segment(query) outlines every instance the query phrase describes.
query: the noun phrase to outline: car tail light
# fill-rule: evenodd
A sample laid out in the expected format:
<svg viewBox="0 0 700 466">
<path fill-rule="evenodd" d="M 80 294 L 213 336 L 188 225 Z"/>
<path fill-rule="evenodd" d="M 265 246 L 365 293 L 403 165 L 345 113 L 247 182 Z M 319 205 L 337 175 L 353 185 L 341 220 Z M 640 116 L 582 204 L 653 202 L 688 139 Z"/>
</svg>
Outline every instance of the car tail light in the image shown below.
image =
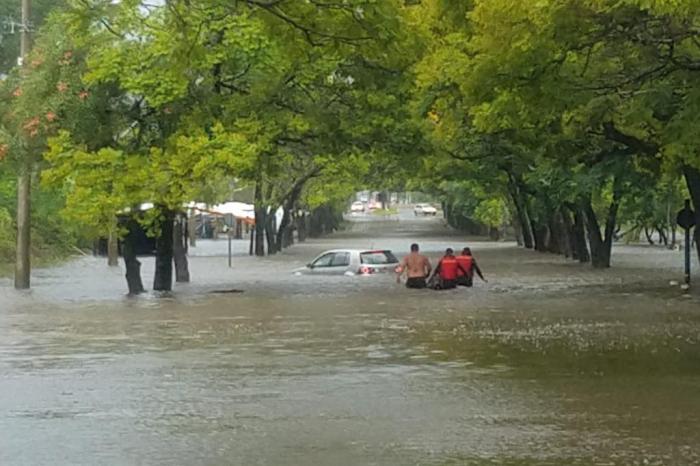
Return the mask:
<svg viewBox="0 0 700 466">
<path fill-rule="evenodd" d="M 360 268 L 358 273 L 362 275 L 367 275 L 375 273 L 376 271 L 375 269 L 370 267 L 364 266 L 360 267 Z"/>
</svg>

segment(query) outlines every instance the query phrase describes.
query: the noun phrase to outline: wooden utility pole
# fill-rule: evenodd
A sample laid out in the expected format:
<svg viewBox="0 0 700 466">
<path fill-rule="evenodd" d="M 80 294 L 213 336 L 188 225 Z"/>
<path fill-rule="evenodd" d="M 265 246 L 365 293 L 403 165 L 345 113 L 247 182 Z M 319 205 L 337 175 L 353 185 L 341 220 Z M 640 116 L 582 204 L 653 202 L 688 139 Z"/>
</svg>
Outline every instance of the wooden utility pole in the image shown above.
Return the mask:
<svg viewBox="0 0 700 466">
<path fill-rule="evenodd" d="M 25 156 L 20 168 L 17 190 L 17 230 L 15 276 L 15 289 L 28 289 L 30 285 L 31 263 L 30 259 L 31 253 L 31 187 L 32 165 L 29 154 L 24 154 Z M 29 28 L 30 20 L 31 0 L 21 0 L 21 11 L 22 17 L 20 50 L 21 60 L 20 66 L 24 67 L 30 47 L 30 32 Z"/>
</svg>

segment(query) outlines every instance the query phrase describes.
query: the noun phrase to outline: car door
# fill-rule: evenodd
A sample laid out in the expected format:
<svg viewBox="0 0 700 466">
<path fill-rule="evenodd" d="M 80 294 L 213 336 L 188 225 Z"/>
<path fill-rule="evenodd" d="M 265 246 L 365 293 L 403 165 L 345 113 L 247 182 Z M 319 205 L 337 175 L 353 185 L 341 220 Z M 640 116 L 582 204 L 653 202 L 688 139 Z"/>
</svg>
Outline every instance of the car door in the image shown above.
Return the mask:
<svg viewBox="0 0 700 466">
<path fill-rule="evenodd" d="M 324 254 L 318 258 L 312 263 L 311 272 L 316 275 L 341 275 L 348 271 L 350 264 L 350 253 L 346 251 L 342 251 L 338 252 L 333 252 Z"/>
</svg>

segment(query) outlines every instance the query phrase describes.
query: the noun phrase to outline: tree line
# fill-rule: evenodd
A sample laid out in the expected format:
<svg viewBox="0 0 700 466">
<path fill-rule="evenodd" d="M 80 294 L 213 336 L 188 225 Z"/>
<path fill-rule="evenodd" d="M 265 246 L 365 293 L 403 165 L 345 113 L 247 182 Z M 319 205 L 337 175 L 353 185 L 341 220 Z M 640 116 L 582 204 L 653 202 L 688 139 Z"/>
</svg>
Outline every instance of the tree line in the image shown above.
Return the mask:
<svg viewBox="0 0 700 466">
<path fill-rule="evenodd" d="M 253 248 L 256 255 L 273 254 L 294 242 L 293 229 L 305 224 L 310 211 L 317 230 L 332 229 L 349 195 L 364 186 L 395 190 L 416 189 L 439 194 L 451 223 L 464 226 L 474 221 L 490 226 L 494 237 L 503 223 L 511 223 L 523 247 L 556 253 L 599 267 L 610 267 L 613 240 L 653 230 L 669 242 L 674 234 L 672 215 L 687 195 L 700 207 L 700 165 L 694 133 L 700 97 L 696 76 L 700 69 L 700 15 L 692 0 L 471 0 L 376 1 L 208 0 L 167 0 L 159 4 L 137 1 L 71 0 L 53 12 L 37 34 L 32 54 L 2 82 L 0 153 L 2 173 L 27 169 L 62 200 L 61 215 L 90 234 L 123 238 L 130 293 L 142 291 L 138 260 L 129 250 L 129 231 L 142 224 L 157 238 L 155 290 L 172 288 L 172 263 L 183 249 L 177 242 L 182 206 L 193 199 L 213 203 L 227 199 L 232 181 L 253 188 L 256 219 Z M 285 212 L 276 232 L 272 221 L 278 205 Z M 144 213 L 138 207 L 147 201 L 156 207 Z"/>
</svg>

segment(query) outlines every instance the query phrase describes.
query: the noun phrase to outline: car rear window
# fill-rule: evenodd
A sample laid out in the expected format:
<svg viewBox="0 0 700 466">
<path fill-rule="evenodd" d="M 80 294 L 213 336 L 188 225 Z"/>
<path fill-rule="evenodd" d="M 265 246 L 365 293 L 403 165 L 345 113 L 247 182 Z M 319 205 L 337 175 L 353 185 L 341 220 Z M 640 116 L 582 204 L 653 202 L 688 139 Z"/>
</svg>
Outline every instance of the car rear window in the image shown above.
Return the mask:
<svg viewBox="0 0 700 466">
<path fill-rule="evenodd" d="M 387 264 L 398 263 L 398 259 L 394 256 L 392 252 L 387 250 L 383 250 L 379 251 L 370 251 L 360 253 L 361 264 L 378 265 Z"/>
</svg>

